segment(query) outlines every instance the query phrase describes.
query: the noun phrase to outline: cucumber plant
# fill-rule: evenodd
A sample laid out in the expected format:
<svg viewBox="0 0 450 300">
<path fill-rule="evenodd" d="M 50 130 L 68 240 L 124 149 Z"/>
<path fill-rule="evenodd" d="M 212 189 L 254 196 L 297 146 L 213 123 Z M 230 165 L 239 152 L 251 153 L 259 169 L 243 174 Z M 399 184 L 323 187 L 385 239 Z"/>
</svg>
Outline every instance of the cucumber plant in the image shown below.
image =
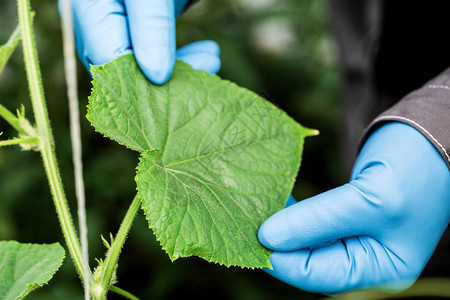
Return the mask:
<svg viewBox="0 0 450 300">
<path fill-rule="evenodd" d="M 35 123 L 27 121 L 23 108 L 15 115 L 0 105 L 0 115 L 19 133 L 16 138 L 0 141 L 0 146 L 19 145 L 22 149 L 40 152 L 67 249 L 82 283 L 89 285 L 87 298 L 106 299 L 109 290 L 131 299 L 138 299 L 131 294 L 117 287 L 118 278 L 116 274 L 119 256 L 136 214 L 142 208 L 151 229 L 164 250 L 172 260 L 182 257 L 195 256 L 226 266 L 253 268 L 270 267 L 270 252 L 258 243 L 257 230 L 265 219 L 283 207 L 293 186 L 300 165 L 304 137 L 316 135 L 317 131 L 302 127 L 278 108 L 255 93 L 202 71 L 194 70 L 184 62 L 177 62 L 172 79 L 162 87 L 151 84 L 140 71 L 132 54 L 125 55 L 105 65 L 92 67 L 93 87 L 89 101 L 87 118 L 98 132 L 140 154 L 136 175 L 137 192 L 116 235 L 109 241 L 103 240 L 108 249 L 105 258 L 93 269 L 83 263 L 83 254 L 64 191 L 55 153 L 55 147 L 42 84 L 29 0 L 18 0 L 19 25 L 7 43 L 0 48 L 0 72 L 21 39 Z M 0 299 L 20 299 L 36 288 L 48 282 L 61 264 L 65 254 L 63 249 L 59 244 L 43 245 L 20 244 L 14 241 L 0 242 Z"/>
<path fill-rule="evenodd" d="M 17 131 L 17 137 L 7 140 L 0 140 L 0 147 L 16 145 L 27 151 L 38 151 L 41 155 L 68 252 L 83 284 L 93 299 L 105 299 L 109 290 L 130 299 L 138 298 L 117 286 L 120 275 L 116 275 L 119 256 L 136 214 L 142 208 L 151 229 L 163 248 L 172 260 L 182 257 L 198 256 L 208 261 L 230 266 L 253 268 L 270 267 L 269 252 L 259 244 L 256 238 L 256 230 L 265 218 L 282 207 L 291 188 L 299 167 L 304 137 L 317 133 L 313 130 L 304 129 L 277 108 L 254 93 L 207 73 L 193 70 L 183 62 L 177 62 L 173 78 L 164 86 L 154 86 L 145 79 L 131 54 L 105 65 L 93 67 L 93 88 L 87 117 L 97 131 L 138 153 L 141 158 L 136 172 L 137 195 L 132 201 L 116 236 L 109 241 L 102 239 L 109 251 L 94 269 L 84 267 L 85 257 L 70 213 L 56 161 L 55 148 L 44 96 L 33 31 L 32 18 L 28 0 L 18 0 L 19 24 L 7 42 L 0 47 L 0 73 L 19 43 L 23 42 L 25 63 L 33 108 L 35 125 L 26 119 L 23 105 L 13 114 L 0 103 L 0 116 Z M 59 244 L 22 244 L 15 241 L 0 241 L 0 299 L 21 299 L 36 288 L 48 283 L 65 258 L 65 249 Z M 340 295 L 337 299 L 373 299 L 421 296 L 444 297 L 450 295 L 448 278 L 420 279 L 410 290 L 394 295 L 380 291 L 363 291 Z"/>
</svg>

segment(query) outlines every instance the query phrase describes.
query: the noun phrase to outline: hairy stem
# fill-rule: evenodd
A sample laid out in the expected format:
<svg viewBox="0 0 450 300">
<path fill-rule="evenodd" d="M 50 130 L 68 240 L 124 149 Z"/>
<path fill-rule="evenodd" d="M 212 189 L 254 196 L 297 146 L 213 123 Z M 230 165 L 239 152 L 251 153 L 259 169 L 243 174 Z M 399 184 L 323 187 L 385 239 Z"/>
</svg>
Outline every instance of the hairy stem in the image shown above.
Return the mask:
<svg viewBox="0 0 450 300">
<path fill-rule="evenodd" d="M 116 268 L 119 256 L 133 222 L 137 213 L 140 208 L 141 202 L 140 198 L 136 196 L 130 206 L 121 225 L 112 245 L 107 254 L 105 261 L 104 268 L 102 271 L 102 275 L 100 280 L 97 284 L 99 285 L 97 290 L 101 292 L 96 298 L 101 299 L 105 299 L 107 291 L 111 288 L 111 279 Z"/>
<path fill-rule="evenodd" d="M 81 250 L 74 225 L 71 216 L 63 188 L 54 148 L 54 141 L 52 133 L 43 91 L 41 75 L 37 57 L 37 52 L 34 35 L 29 0 L 17 0 L 18 6 L 19 21 L 21 28 L 23 44 L 24 59 L 34 114 L 36 121 L 38 136 L 40 140 L 40 147 L 39 147 L 48 179 L 56 210 L 66 243 L 76 269 L 80 277 L 83 281 L 90 280 L 90 278 L 84 278 L 83 272 Z"/>
<path fill-rule="evenodd" d="M 127 299 L 134 300 L 138 300 L 140 299 L 129 292 L 124 290 L 120 288 L 115 286 L 111 286 L 110 291 L 120 295 Z"/>
<path fill-rule="evenodd" d="M 7 140 L 0 141 L 0 147 L 13 145 L 22 144 L 38 145 L 39 143 L 39 139 L 35 138 L 19 138 L 15 139 Z"/>
<path fill-rule="evenodd" d="M 74 169 L 75 186 L 78 210 L 78 219 L 79 225 L 83 268 L 84 278 L 90 277 L 89 261 L 86 214 L 85 203 L 85 192 L 83 176 L 83 170 L 82 155 L 79 105 L 78 100 L 76 59 L 75 52 L 75 47 L 73 33 L 73 20 L 72 9 L 70 0 L 62 0 L 61 5 L 63 18 L 62 25 L 65 72 L 69 104 L 70 122 L 70 127 L 72 146 L 72 154 Z M 90 282 L 85 280 L 84 289 L 84 294 L 85 300 L 90 300 Z"/>
</svg>

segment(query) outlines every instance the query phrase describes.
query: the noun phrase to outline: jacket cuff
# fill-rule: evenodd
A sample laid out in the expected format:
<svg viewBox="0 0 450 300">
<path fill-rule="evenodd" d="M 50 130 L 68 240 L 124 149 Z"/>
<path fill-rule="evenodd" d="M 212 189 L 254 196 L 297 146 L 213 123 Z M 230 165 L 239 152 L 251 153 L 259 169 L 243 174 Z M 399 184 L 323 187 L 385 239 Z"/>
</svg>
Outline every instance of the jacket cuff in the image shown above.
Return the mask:
<svg viewBox="0 0 450 300">
<path fill-rule="evenodd" d="M 421 88 L 410 93 L 399 102 L 376 118 L 365 130 L 360 143 L 361 147 L 370 134 L 383 123 L 395 121 L 405 123 L 415 128 L 423 134 L 434 146 L 439 152 L 450 170 L 450 67 L 441 74 L 427 83 Z"/>
</svg>

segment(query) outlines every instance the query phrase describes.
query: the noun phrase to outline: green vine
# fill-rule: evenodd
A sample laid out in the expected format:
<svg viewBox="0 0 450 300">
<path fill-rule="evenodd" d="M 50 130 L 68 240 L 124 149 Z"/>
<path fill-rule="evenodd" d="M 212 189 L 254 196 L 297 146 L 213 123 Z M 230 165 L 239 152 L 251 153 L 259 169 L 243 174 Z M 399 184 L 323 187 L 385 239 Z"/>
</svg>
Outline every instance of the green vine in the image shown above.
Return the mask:
<svg viewBox="0 0 450 300">
<path fill-rule="evenodd" d="M 64 191 L 55 153 L 54 142 L 49 119 L 42 84 L 42 79 L 38 61 L 29 0 L 17 0 L 18 4 L 19 22 L 22 32 L 25 65 L 32 103 L 33 110 L 36 121 L 36 136 L 19 138 L 1 142 L 0 146 L 19 144 L 35 144 L 41 153 L 58 217 L 68 249 L 78 273 L 83 282 L 89 280 L 93 287 L 91 292 L 94 299 L 106 299 L 107 292 L 111 290 L 129 299 L 139 299 L 130 293 L 112 285 L 113 281 L 113 275 L 116 269 L 120 253 L 134 219 L 140 207 L 140 199 L 135 197 L 106 256 L 105 262 L 100 265 L 99 275 L 95 281 L 89 268 L 89 278 L 84 277 L 81 249 Z M 29 130 L 23 126 L 25 118 L 21 119 L 23 112 L 17 117 L 0 105 L 0 115 L 23 135 L 29 135 Z"/>
<path fill-rule="evenodd" d="M 117 267 L 119 256 L 133 222 L 136 215 L 140 208 L 141 204 L 140 197 L 136 196 L 130 206 L 115 238 L 111 246 L 108 250 L 105 261 L 99 265 L 100 270 L 95 284 L 92 288 L 93 299 L 106 299 L 106 294 L 112 287 L 112 281 L 113 275 Z M 114 286 L 116 292 L 120 289 Z"/>
<path fill-rule="evenodd" d="M 161 158 L 159 152 L 148 145 L 150 149 L 145 148 L 139 149 L 143 154 L 137 178 L 139 192 L 142 197 L 136 196 L 128 209 L 126 214 L 114 239 L 112 237 L 110 243 L 103 240 L 108 249 L 104 260 L 99 260 L 99 264 L 93 273 L 87 264 L 87 241 L 82 253 L 79 239 L 73 221 L 65 194 L 55 153 L 54 138 L 52 132 L 45 99 L 33 28 L 33 14 L 30 7 L 30 0 L 17 0 L 18 6 L 19 23 L 10 40 L 14 40 L 21 34 L 26 72 L 36 124 L 35 128 L 25 117 L 24 108 L 19 109 L 16 116 L 0 104 L 0 116 L 18 131 L 19 137 L 8 140 L 0 141 L 0 146 L 20 145 L 25 150 L 35 150 L 40 151 L 51 191 L 55 207 L 65 241 L 76 270 L 85 286 L 88 300 L 90 294 L 94 300 L 105 300 L 109 291 L 132 300 L 138 300 L 136 296 L 114 285 L 116 281 L 116 273 L 119 257 L 134 220 L 142 204 L 145 212 L 151 211 L 156 202 L 163 200 L 150 198 L 153 197 L 158 198 L 156 193 L 150 194 L 145 183 L 153 182 L 153 178 L 149 176 L 151 170 L 155 176 L 161 175 L 152 169 L 159 162 L 155 160 L 164 158 L 164 150 Z M 409 297 L 421 295 L 426 296 L 450 296 L 450 283 L 449 279 L 434 278 L 436 279 L 421 279 L 411 288 L 401 293 L 395 295 L 379 291 L 361 291 L 339 295 L 333 299 L 379 299 L 384 297 L 395 298 Z M 178 180 L 186 192 L 186 199 L 190 200 L 186 185 L 173 174 L 182 174 L 187 177 L 192 175 L 172 168 L 206 156 L 202 155 L 194 158 L 189 158 L 174 162 L 165 166 L 167 172 L 171 172 L 172 180 Z M 105 121 L 101 111 L 106 110 L 111 117 L 108 102 L 97 100 L 91 107 L 90 114 L 94 124 L 101 125 Z M 54 263 L 58 269 L 64 257 L 64 250 L 58 245 L 43 246 L 48 249 L 48 253 L 42 253 L 50 257 L 54 256 Z M 203 188 L 212 193 L 218 199 L 226 199 L 228 194 L 218 197 L 210 184 L 206 184 L 198 177 L 189 183 L 191 190 Z M 0 253 L 11 253 L 12 249 L 29 249 L 35 245 L 22 246 L 17 243 L 3 242 L 0 249 Z M 183 79 L 183 73 L 172 80 L 168 85 L 185 87 L 187 79 L 193 77 L 188 73 Z M 143 82 L 148 83 L 135 64 L 124 63 L 120 68 L 127 68 L 133 65 L 132 73 Z M 113 64 L 97 67 L 97 78 L 101 77 L 101 72 L 107 73 L 107 69 Z M 252 104 L 257 103 L 253 94 L 244 94 L 243 99 Z M 189 67 L 177 62 L 177 68 L 182 72 L 193 72 Z M 262 258 L 268 258 L 263 263 L 268 263 L 270 254 L 257 243 L 260 248 Z M 205 76 L 205 81 L 209 80 L 218 86 L 223 83 L 213 82 L 213 80 L 220 80 L 216 77 L 206 78 L 206 73 L 200 73 L 198 77 Z M 209 156 L 218 155 L 231 148 L 225 148 L 208 152 Z M 6 268 L 0 269 L 5 272 L 0 275 L 4 278 L 11 277 Z M 183 94 L 178 100 L 182 104 L 189 104 Z M 135 60 L 129 55 L 120 59 L 120 61 L 133 61 Z M 166 98 L 156 97 L 150 101 L 158 101 L 166 103 Z M 123 139 L 119 130 L 115 138 L 119 143 Z M 132 145 L 147 145 L 149 141 L 143 142 L 138 140 Z M 312 135 L 316 132 L 305 129 L 304 136 Z M 163 137 L 163 144 L 167 145 L 169 140 L 169 131 L 166 137 Z M 166 192 L 167 184 L 163 187 L 156 186 L 157 190 Z M 147 89 L 162 89 L 167 87 L 148 86 Z M 91 100 L 97 97 L 101 100 L 103 95 L 94 94 Z M 150 224 L 155 223 L 151 218 L 147 212 L 147 218 Z M 227 83 L 226 90 L 237 87 Z M 269 104 L 259 103 L 265 107 L 274 110 Z M 230 234 L 232 239 L 239 230 L 235 230 Z M 166 223 L 159 228 L 154 227 L 164 232 Z M 298 165 L 288 161 L 285 165 L 296 165 L 298 171 Z M 135 101 L 134 97 L 120 101 Z M 153 132 L 145 132 L 144 139 Z M 147 128 L 135 128 L 136 131 L 142 131 Z M 233 148 L 242 147 L 243 144 L 236 144 Z M 184 108 L 178 105 L 176 109 L 180 110 Z M 42 270 L 35 268 L 38 272 L 42 275 Z M 49 268 L 48 272 L 54 272 L 53 268 Z M 172 201 L 171 206 L 179 205 Z M 134 115 L 139 115 L 140 111 L 136 111 Z M 245 120 L 250 120 L 250 116 L 246 116 Z M 73 58 L 72 67 L 76 66 Z M 197 213 L 190 206 L 191 212 Z M 193 84 L 200 81 L 196 78 Z M 173 248 L 171 254 L 178 249 Z M 104 91 L 99 88 L 97 93 Z M 188 253 L 180 256 L 193 255 Z M 86 283 L 92 287 L 91 291 Z M 177 100 L 175 96 L 171 101 Z M 219 142 L 224 145 L 224 140 Z M 293 169 L 290 174 L 295 174 Z M 141 190 L 148 191 L 144 194 Z M 203 99 L 209 99 L 206 95 Z M 100 84 L 108 82 L 106 80 Z M 198 167 L 203 167 L 198 163 Z M 78 173 L 82 175 L 82 170 Z M 255 222 L 260 222 L 253 218 Z M 18 290 L 19 294 L 23 291 Z M 244 117 L 239 115 L 240 119 Z M 202 140 L 197 142 L 201 144 Z M 113 90 L 110 88 L 105 90 Z M 222 206 L 226 207 L 220 202 Z"/>
<path fill-rule="evenodd" d="M 18 145 L 16 144 L 23 145 L 24 147 L 31 146 L 29 147 L 35 146 L 39 144 L 39 140 L 36 138 L 18 138 L 9 140 L 1 141 L 0 142 L 0 147 L 14 145 Z"/>
<path fill-rule="evenodd" d="M 127 299 L 134 300 L 138 300 L 140 299 L 129 292 L 115 286 L 111 286 L 110 291 L 120 295 Z"/>
<path fill-rule="evenodd" d="M 38 61 L 29 0 L 17 0 L 18 6 L 19 23 L 21 28 L 22 34 L 24 58 L 28 82 L 37 129 L 37 135 L 40 141 L 39 148 L 45 168 L 58 217 L 68 249 L 80 278 L 84 281 L 89 279 L 84 278 L 83 273 L 81 250 L 76 231 L 71 216 L 63 188 L 60 174 L 55 154 L 54 143 L 43 90 L 41 73 Z"/>
</svg>

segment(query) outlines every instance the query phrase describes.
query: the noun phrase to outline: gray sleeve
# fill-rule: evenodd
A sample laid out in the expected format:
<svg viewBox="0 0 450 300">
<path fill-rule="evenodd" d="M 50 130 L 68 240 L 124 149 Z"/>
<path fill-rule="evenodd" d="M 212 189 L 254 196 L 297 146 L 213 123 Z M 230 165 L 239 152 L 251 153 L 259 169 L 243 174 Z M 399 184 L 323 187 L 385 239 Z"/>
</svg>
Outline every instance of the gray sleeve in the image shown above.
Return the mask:
<svg viewBox="0 0 450 300">
<path fill-rule="evenodd" d="M 441 74 L 427 83 L 419 89 L 410 93 L 399 102 L 376 118 L 367 128 L 363 136 L 362 141 L 363 143 L 372 131 L 383 123 L 391 121 L 396 121 L 408 124 L 420 131 L 435 147 L 439 151 L 449 168 L 450 168 L 450 67 Z"/>
</svg>

